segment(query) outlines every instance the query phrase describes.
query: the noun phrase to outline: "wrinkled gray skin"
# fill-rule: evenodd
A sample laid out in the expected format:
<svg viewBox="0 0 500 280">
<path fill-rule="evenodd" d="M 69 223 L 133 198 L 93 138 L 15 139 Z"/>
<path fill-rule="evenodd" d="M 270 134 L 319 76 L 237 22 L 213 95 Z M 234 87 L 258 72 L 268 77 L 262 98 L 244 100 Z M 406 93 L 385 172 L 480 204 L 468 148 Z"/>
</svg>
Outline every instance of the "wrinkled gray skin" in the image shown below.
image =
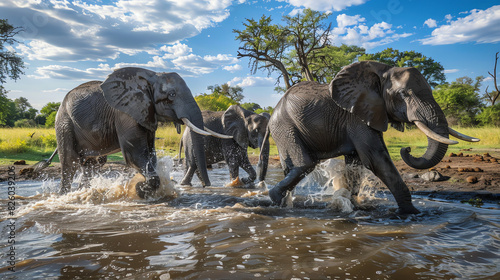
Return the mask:
<svg viewBox="0 0 500 280">
<path fill-rule="evenodd" d="M 420 213 L 411 203 L 411 194 L 394 165 L 385 146 L 382 133 L 387 130 L 389 122 L 396 128 L 402 131 L 405 123 L 419 121 L 426 124 L 431 130 L 448 139 L 448 127 L 446 118 L 433 97 L 431 88 L 417 69 L 390 67 L 382 63 L 364 61 L 350 65 L 342 70 L 329 85 L 322 85 L 315 82 L 303 82 L 289 89 L 277 105 L 270 120 L 269 127 L 271 134 L 277 145 L 282 164 L 286 177 L 268 192 L 274 204 L 282 204 L 286 191 L 291 191 L 299 181 L 312 171 L 319 161 L 344 155 L 347 164 L 361 164 L 370 170 L 386 184 L 395 198 L 401 213 Z M 429 168 L 440 162 L 447 150 L 447 145 L 428 138 L 428 147 L 426 152 L 421 158 L 415 158 L 409 154 L 409 148 L 403 148 L 401 152 L 403 158 L 409 166 L 422 169 Z"/>
<path fill-rule="evenodd" d="M 269 155 L 269 136 L 265 137 L 268 123 L 270 115 L 266 113 L 262 115 L 256 114 L 237 105 L 232 105 L 225 111 L 214 112 L 212 111 L 202 111 L 204 126 L 209 129 L 218 133 L 233 136 L 233 139 L 223 139 L 210 136 L 205 136 L 205 151 L 207 163 L 209 165 L 222 161 L 226 162 L 229 168 L 231 181 L 235 179 L 239 176 L 239 169 L 240 167 L 247 172 L 248 177 L 239 179 L 246 185 L 253 183 L 257 177 L 257 175 L 249 160 L 247 151 L 248 147 L 261 149 L 261 158 L 259 161 L 259 181 L 264 181 L 267 170 Z M 196 147 L 193 143 L 192 135 L 189 128 L 186 128 L 181 141 L 181 149 L 184 145 L 186 162 L 185 161 L 186 172 L 181 184 L 190 186 L 192 178 L 197 167 L 194 157 L 193 149 Z"/>
<path fill-rule="evenodd" d="M 127 165 L 134 168 L 146 178 L 146 182 L 137 184 L 136 188 L 138 195 L 142 198 L 146 197 L 159 187 L 160 182 L 156 169 L 157 160 L 154 143 L 158 121 L 172 121 L 177 125 L 183 124 L 180 118 L 188 118 L 196 127 L 203 128 L 203 120 L 200 110 L 184 80 L 177 73 L 159 73 L 139 68 L 121 68 L 110 74 L 104 82 L 94 81 L 85 83 L 70 91 L 64 99 L 57 114 L 55 124 L 58 149 L 62 169 L 61 194 L 69 191 L 76 171 L 82 166 L 86 172 L 106 162 L 106 156 L 121 150 Z M 203 135 L 195 134 L 191 136 L 193 143 L 193 156 L 198 164 L 203 185 L 210 185 L 205 160 Z"/>
</svg>

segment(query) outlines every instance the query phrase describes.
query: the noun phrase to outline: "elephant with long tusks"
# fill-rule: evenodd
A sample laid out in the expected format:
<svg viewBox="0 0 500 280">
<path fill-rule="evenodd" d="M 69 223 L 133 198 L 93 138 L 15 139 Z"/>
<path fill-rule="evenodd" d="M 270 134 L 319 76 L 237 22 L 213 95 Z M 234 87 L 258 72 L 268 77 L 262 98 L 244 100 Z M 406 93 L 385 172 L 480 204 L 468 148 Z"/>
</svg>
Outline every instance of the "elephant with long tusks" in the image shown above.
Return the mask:
<svg viewBox="0 0 500 280">
<path fill-rule="evenodd" d="M 270 190 L 269 195 L 274 203 L 282 204 L 287 191 L 291 191 L 302 178 L 312 171 L 319 161 L 343 155 L 347 164 L 361 164 L 370 170 L 385 183 L 395 198 L 401 213 L 416 213 L 420 212 L 412 204 L 410 192 L 393 163 L 383 140 L 383 132 L 387 130 L 389 124 L 403 132 L 405 123 L 413 123 L 428 136 L 428 146 L 425 154 L 420 157 L 412 157 L 410 148 L 401 148 L 401 155 L 406 164 L 414 168 L 427 169 L 439 163 L 446 153 L 448 145 L 459 143 L 449 139 L 449 134 L 459 139 L 474 142 L 480 140 L 459 133 L 449 127 L 444 114 L 432 95 L 432 89 L 418 70 L 414 68 L 391 67 L 377 62 L 365 61 L 349 65 L 339 72 L 329 85 L 324 85 L 314 82 L 302 82 L 289 89 L 276 106 L 269 123 L 269 129 L 278 149 L 282 166 L 286 176 Z"/>
<path fill-rule="evenodd" d="M 147 197 L 159 187 L 160 181 L 156 169 L 157 160 L 154 143 L 158 122 L 174 122 L 179 133 L 181 124 L 189 126 L 193 143 L 193 153 L 199 169 L 201 181 L 204 186 L 209 186 L 210 182 L 207 172 L 204 147 L 204 135 L 211 135 L 217 137 L 231 137 L 203 131 L 203 119 L 200 110 L 184 80 L 176 73 L 158 73 L 140 68 L 127 67 L 119 69 L 110 74 L 104 82 L 96 81 L 87 82 L 71 90 L 65 97 L 57 113 L 55 124 L 57 143 L 57 149 L 48 161 L 43 161 L 40 167 L 47 166 L 58 151 L 62 169 L 62 176 L 60 193 L 65 193 L 69 191 L 76 171 L 82 166 L 84 171 L 106 163 L 107 155 L 121 151 L 127 165 L 134 168 L 146 178 L 145 182 L 136 185 L 137 194 L 142 198 Z"/>
</svg>

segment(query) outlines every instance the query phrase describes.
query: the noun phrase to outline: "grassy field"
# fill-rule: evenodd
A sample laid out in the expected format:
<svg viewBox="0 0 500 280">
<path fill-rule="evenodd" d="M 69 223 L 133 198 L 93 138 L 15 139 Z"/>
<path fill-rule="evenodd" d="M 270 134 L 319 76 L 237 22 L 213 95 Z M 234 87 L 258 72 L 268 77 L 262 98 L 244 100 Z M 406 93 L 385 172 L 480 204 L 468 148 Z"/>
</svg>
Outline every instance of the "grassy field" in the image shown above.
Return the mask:
<svg viewBox="0 0 500 280">
<path fill-rule="evenodd" d="M 55 130 L 46 128 L 0 128 L 0 164 L 4 165 L 11 164 L 17 160 L 24 160 L 29 164 L 33 164 L 43 159 L 48 159 L 56 147 Z M 423 154 L 427 145 L 427 138 L 417 129 L 406 130 L 405 132 L 400 132 L 391 128 L 383 135 L 392 158 L 395 160 L 401 159 L 399 153 L 400 149 L 404 147 L 411 147 L 413 156 L 418 156 Z M 470 128 L 460 128 L 456 127 L 455 129 L 465 134 L 482 139 L 477 143 L 472 143 L 461 141 L 457 145 L 449 146 L 449 152 L 458 152 L 462 149 L 466 149 L 471 148 L 479 153 L 484 150 L 495 148 L 500 148 L 500 128 L 494 127 Z M 159 128 L 156 134 L 157 139 L 155 144 L 159 156 L 176 156 L 178 152 L 181 135 L 176 133 L 174 126 L 164 126 Z M 108 161 L 119 161 L 123 160 L 121 153 L 108 156 Z M 273 140 L 271 138 L 271 155 L 279 154 Z M 249 155 L 258 155 L 259 149 L 249 149 Z M 59 162 L 58 156 L 54 160 L 54 162 Z"/>
</svg>

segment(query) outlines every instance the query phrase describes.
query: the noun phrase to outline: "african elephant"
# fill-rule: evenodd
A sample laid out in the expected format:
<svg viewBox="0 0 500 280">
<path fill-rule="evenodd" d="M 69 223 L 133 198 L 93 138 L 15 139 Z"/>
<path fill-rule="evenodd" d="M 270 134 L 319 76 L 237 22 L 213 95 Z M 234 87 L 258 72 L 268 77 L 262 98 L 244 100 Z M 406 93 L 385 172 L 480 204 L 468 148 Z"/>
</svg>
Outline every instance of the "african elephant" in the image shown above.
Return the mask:
<svg viewBox="0 0 500 280">
<path fill-rule="evenodd" d="M 411 194 L 392 161 L 383 140 L 383 132 L 387 130 L 389 122 L 397 129 L 403 131 L 405 123 L 415 123 L 428 137 L 428 146 L 424 156 L 417 158 L 411 156 L 409 147 L 401 149 L 402 158 L 410 167 L 424 169 L 429 168 L 440 162 L 447 150 L 448 145 L 458 143 L 447 138 L 449 134 L 468 141 L 480 141 L 459 133 L 449 128 L 445 116 L 433 97 L 431 87 L 417 69 L 393 67 L 377 62 L 365 61 L 349 65 L 339 72 L 328 86 L 314 82 L 302 82 L 289 89 L 276 106 L 269 123 L 269 129 L 278 149 L 285 177 L 270 190 L 269 195 L 274 203 L 282 204 L 287 191 L 291 191 L 302 178 L 313 170 L 319 161 L 343 155 L 347 164 L 361 164 L 370 170 L 385 183 L 395 198 L 401 213 L 418 213 L 411 200 Z"/>
<path fill-rule="evenodd" d="M 200 110 L 184 80 L 176 73 L 158 73 L 145 69 L 128 67 L 119 69 L 110 74 L 104 82 L 96 81 L 87 82 L 71 90 L 65 97 L 56 116 L 55 125 L 57 142 L 62 170 L 61 193 L 69 192 L 75 173 L 80 166 L 86 171 L 97 163 L 103 165 L 106 161 L 106 155 L 122 151 L 126 164 L 144 175 L 146 181 L 135 187 L 140 198 L 146 197 L 159 187 L 160 182 L 156 169 L 156 156 L 154 142 L 158 122 L 173 121 L 180 134 L 180 124 L 184 124 L 192 128 L 191 136 L 193 143 L 193 157 L 198 164 L 203 185 L 210 185 L 205 160 L 203 135 L 197 134 L 212 135 L 203 130 L 203 120 Z"/>
<path fill-rule="evenodd" d="M 265 137 L 269 118 L 269 114 L 265 113 L 260 115 L 236 105 L 232 105 L 225 111 L 214 112 L 212 111 L 202 111 L 204 125 L 206 130 L 233 136 L 233 139 L 221 139 L 210 136 L 205 137 L 205 151 L 207 163 L 209 165 L 225 160 L 229 168 L 230 176 L 232 181 L 231 185 L 237 186 L 242 184 L 247 185 L 253 183 L 257 175 L 249 160 L 247 151 L 248 147 L 261 149 L 261 157 L 259 161 L 259 181 L 263 181 L 265 177 L 267 170 L 269 155 L 269 136 Z M 193 151 L 195 147 L 189 128 L 186 128 L 180 144 L 185 146 L 185 161 L 186 172 L 181 184 L 184 185 L 190 185 L 194 173 L 197 168 Z M 248 177 L 239 179 L 239 168 L 241 167 L 248 173 Z M 178 153 L 180 159 L 181 148 Z"/>
</svg>

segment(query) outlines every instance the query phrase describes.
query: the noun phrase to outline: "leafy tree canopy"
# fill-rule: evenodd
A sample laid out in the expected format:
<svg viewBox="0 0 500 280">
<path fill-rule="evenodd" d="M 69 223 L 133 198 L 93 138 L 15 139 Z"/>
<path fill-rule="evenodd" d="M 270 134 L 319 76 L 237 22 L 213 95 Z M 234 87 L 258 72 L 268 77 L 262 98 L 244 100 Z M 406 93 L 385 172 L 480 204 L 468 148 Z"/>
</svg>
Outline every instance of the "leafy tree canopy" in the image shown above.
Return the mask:
<svg viewBox="0 0 500 280">
<path fill-rule="evenodd" d="M 195 97 L 195 99 L 199 106 L 201 110 L 220 111 L 225 111 L 229 106 L 237 104 L 237 102 L 236 102 L 230 98 L 224 95 L 214 92 L 215 93 L 207 94 L 202 94 Z"/>
<path fill-rule="evenodd" d="M 48 116 L 53 112 L 57 112 L 61 103 L 59 102 L 48 102 L 40 111 L 43 115 Z"/>
<path fill-rule="evenodd" d="M 0 19 L 0 83 L 5 83 L 7 78 L 12 78 L 10 79 L 16 80 L 20 78 L 20 74 L 21 75 L 25 73 L 21 70 L 25 67 L 22 59 L 13 52 L 6 49 L 6 45 L 12 45 L 19 42 L 14 38 L 21 30 L 20 28 L 16 28 L 11 25 L 4 19 Z"/>
<path fill-rule="evenodd" d="M 478 91 L 471 83 L 472 79 L 459 78 L 450 84 L 443 84 L 436 87 L 433 92 L 435 99 L 442 109 L 446 116 L 450 125 L 457 124 L 467 126 L 476 124 L 475 116 L 480 112 L 482 105 Z"/>
<path fill-rule="evenodd" d="M 444 73 L 444 67 L 440 63 L 435 61 L 431 58 L 425 56 L 419 52 L 411 51 L 401 51 L 390 48 L 388 48 L 380 52 L 373 54 L 368 54 L 362 55 L 359 59 L 360 61 L 367 60 L 374 60 L 396 67 L 414 67 L 418 69 L 426 79 L 429 84 L 433 87 L 446 82 L 446 79 Z"/>
</svg>

